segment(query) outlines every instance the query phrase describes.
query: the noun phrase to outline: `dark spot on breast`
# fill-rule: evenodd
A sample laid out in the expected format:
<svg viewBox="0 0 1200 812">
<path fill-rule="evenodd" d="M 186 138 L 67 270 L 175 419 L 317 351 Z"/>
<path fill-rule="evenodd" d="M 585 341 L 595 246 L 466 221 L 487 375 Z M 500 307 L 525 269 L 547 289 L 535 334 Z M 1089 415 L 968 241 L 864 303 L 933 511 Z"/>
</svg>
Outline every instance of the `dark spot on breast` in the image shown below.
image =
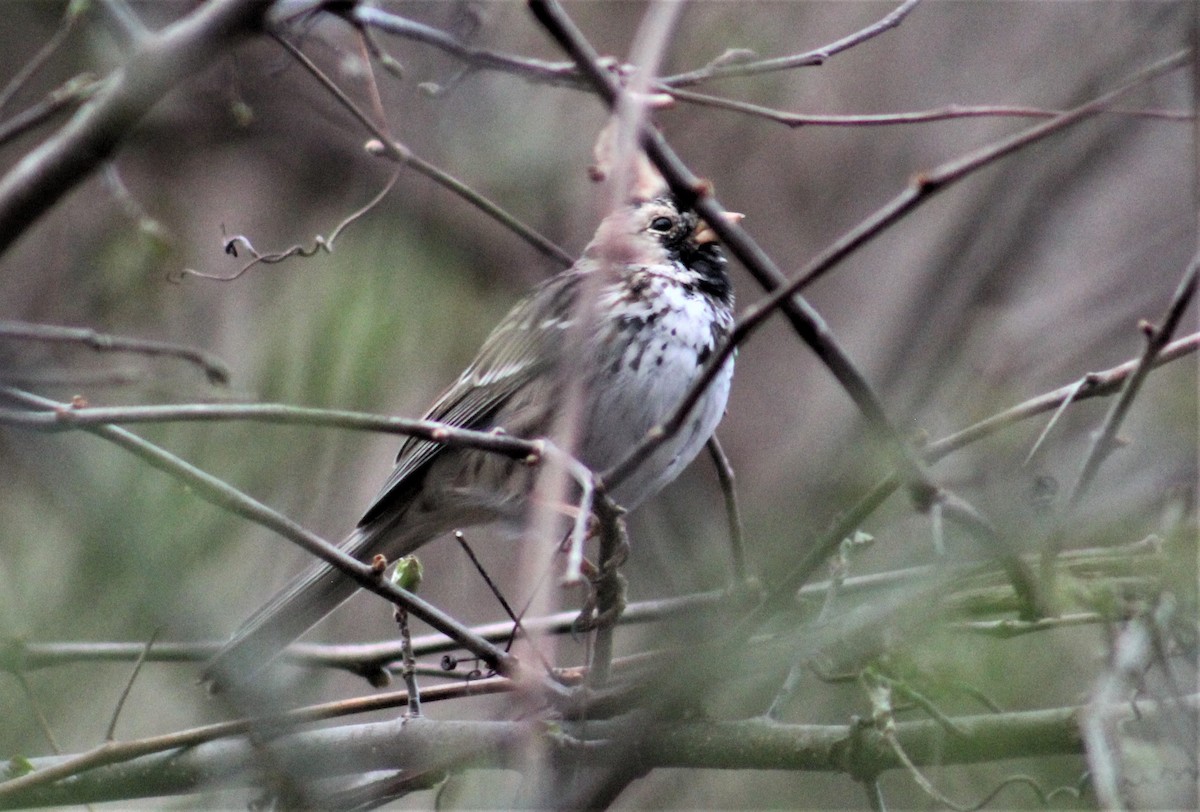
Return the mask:
<svg viewBox="0 0 1200 812">
<path fill-rule="evenodd" d="M 628 292 L 631 298 L 640 298 L 649 286 L 651 281 L 648 275 L 642 272 L 639 272 L 632 275 L 628 287 Z"/>
<path fill-rule="evenodd" d="M 709 346 L 703 346 L 697 354 L 697 363 L 700 365 L 704 364 L 711 355 L 713 347 Z"/>
<path fill-rule="evenodd" d="M 645 326 L 649 323 L 649 318 L 626 314 L 618 317 L 618 324 L 620 329 L 632 332 L 640 331 Z"/>
</svg>

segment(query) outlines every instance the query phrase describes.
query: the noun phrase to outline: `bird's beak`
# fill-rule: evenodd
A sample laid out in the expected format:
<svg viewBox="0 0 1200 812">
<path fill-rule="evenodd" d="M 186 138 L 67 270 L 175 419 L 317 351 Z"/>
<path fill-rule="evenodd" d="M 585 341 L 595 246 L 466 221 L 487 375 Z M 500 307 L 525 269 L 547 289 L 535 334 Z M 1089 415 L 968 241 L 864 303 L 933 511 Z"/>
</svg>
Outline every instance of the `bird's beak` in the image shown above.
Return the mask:
<svg viewBox="0 0 1200 812">
<path fill-rule="evenodd" d="M 718 236 L 714 230 L 706 222 L 701 222 L 694 233 L 692 238 L 697 245 L 704 245 L 718 241 Z M 740 213 L 732 212 L 723 212 L 722 214 L 726 221 L 735 225 L 744 219 L 745 215 Z"/>
</svg>

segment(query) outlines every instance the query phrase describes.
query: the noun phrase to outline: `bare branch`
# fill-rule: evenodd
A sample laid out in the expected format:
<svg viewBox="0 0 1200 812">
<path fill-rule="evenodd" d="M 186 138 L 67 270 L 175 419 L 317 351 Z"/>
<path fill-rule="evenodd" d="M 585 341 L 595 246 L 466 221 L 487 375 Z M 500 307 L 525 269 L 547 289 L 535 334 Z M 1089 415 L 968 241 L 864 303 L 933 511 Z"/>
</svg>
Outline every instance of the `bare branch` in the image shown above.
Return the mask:
<svg viewBox="0 0 1200 812">
<path fill-rule="evenodd" d="M 355 3 L 345 17 L 353 24 L 360 27 L 377 29 L 391 35 L 430 45 L 454 57 L 475 70 L 483 69 L 504 71 L 528 80 L 550 84 L 581 87 L 586 85 L 573 62 L 552 62 L 490 51 L 473 47 L 444 32 L 367 4 Z"/>
<path fill-rule="evenodd" d="M 1117 393 L 1130 373 L 1139 367 L 1140 359 L 1133 359 L 1107 370 L 1089 373 L 1077 381 L 1023 402 L 973 425 L 925 446 L 921 451 L 927 461 L 932 462 L 1015 423 L 1042 413 L 1062 408 L 1064 404 Z M 1200 348 L 1200 333 L 1196 333 L 1171 343 L 1155 356 L 1153 363 L 1155 367 L 1194 353 Z"/>
<path fill-rule="evenodd" d="M 145 39 L 134 55 L 105 81 L 103 89 L 65 127 L 25 157 L 0 180 L 0 255 L 11 246 L 27 228 L 115 152 L 132 128 L 163 94 L 180 82 L 194 75 L 233 45 L 257 29 L 269 5 L 258 0 L 214 0 L 163 31 Z"/>
<path fill-rule="evenodd" d="M 79 344 L 100 352 L 125 352 L 151 356 L 164 356 L 178 358 L 201 367 L 210 383 L 224 386 L 229 383 L 230 375 L 227 365 L 217 357 L 200 349 L 177 344 L 101 333 L 85 328 L 74 328 L 14 321 L 0 321 L 0 339 Z"/>
<path fill-rule="evenodd" d="M 306 724 L 363 713 L 372 712 L 406 706 L 409 700 L 408 691 L 398 691 L 299 708 L 269 717 L 254 717 L 218 723 L 122 743 L 107 740 L 95 749 L 59 760 L 52 766 L 0 783 L 0 808 L 5 808 L 13 797 L 102 766 L 118 764 L 158 753 L 165 753 L 210 742 L 244 736 L 265 727 L 287 730 Z M 426 688 L 421 696 L 427 703 L 513 690 L 513 682 L 501 676 L 468 682 Z"/>
<path fill-rule="evenodd" d="M 662 78 L 661 84 L 670 87 L 684 87 L 712 79 L 747 76 L 802 67 L 820 66 L 832 57 L 898 26 L 915 7 L 920 0 L 906 0 L 901 5 L 875 23 L 823 47 L 801 54 L 757 61 L 726 64 L 715 63 L 691 72 Z"/>
<path fill-rule="evenodd" d="M 200 497 L 226 510 L 270 529 L 331 565 L 364 588 L 404 608 L 431 626 L 459 640 L 462 645 L 488 662 L 491 667 L 505 676 L 513 676 L 522 671 L 516 659 L 474 634 L 467 628 L 434 606 L 384 580 L 372 565 L 357 560 L 287 517 L 233 488 L 226 483 L 124 429 L 106 424 L 88 426 L 88 431 L 125 449 L 155 468 L 187 484 Z M 4 388 L 3 393 L 6 397 L 41 408 L 60 411 L 70 409 L 68 405 Z M 561 686 L 548 680 L 531 677 L 553 693 L 562 691 Z"/>
<path fill-rule="evenodd" d="M 1115 438 L 1123 421 L 1147 376 L 1156 364 L 1156 360 L 1168 345 L 1196 291 L 1200 270 L 1200 252 L 1189 263 L 1167 309 L 1160 326 L 1156 327 L 1147 323 L 1143 325 L 1146 338 L 1146 347 L 1136 366 L 1125 381 L 1119 397 L 1113 402 L 1100 430 L 1096 435 L 1082 467 L 1069 501 L 1068 511 L 1076 506 L 1088 489 L 1100 466 L 1115 447 Z"/>
<path fill-rule="evenodd" d="M 757 720 L 680 722 L 632 725 L 622 720 L 563 724 L 564 736 L 546 737 L 542 722 L 438 722 L 430 720 L 397 720 L 280 735 L 272 743 L 273 751 L 283 762 L 303 765 L 312 777 L 356 774 L 401 766 L 417 772 L 434 759 L 456 758 L 463 767 L 510 768 L 520 763 L 521 755 L 533 740 L 566 754 L 585 746 L 591 764 L 601 765 L 627 764 L 632 752 L 645 767 L 838 771 L 849 775 L 875 774 L 905 766 L 881 733 L 853 725 L 790 725 Z M 64 758 L 32 758 L 36 773 L 6 783 L 26 782 L 3 795 L 3 808 L 129 799 L 138 790 L 159 795 L 193 791 L 198 782 L 210 787 L 252 785 L 258 778 L 250 745 L 240 740 L 201 742 L 90 770 L 60 784 L 41 785 L 40 777 L 64 763 Z M 1081 754 L 1083 746 L 1078 728 L 1080 707 L 1060 707 L 1043 710 L 953 718 L 964 735 L 947 742 L 943 725 L 931 720 L 896 723 L 894 737 L 911 764 L 922 766 L 977 763 L 1007 758 Z M 1178 701 L 1137 703 L 1140 717 L 1151 719 L 1200 707 L 1200 695 L 1193 694 Z"/>
<path fill-rule="evenodd" d="M 39 50 L 30 61 L 26 63 L 0 92 L 0 109 L 4 108 L 28 81 L 46 62 L 62 44 L 86 10 L 86 5 L 78 3 L 68 3 L 62 22 L 51 37 Z"/>
<path fill-rule="evenodd" d="M 1061 115 L 1064 111 L 1027 107 L 996 105 L 969 105 L 951 104 L 928 110 L 873 114 L 822 114 L 800 113 L 778 110 L 742 101 L 664 87 L 663 90 L 679 101 L 699 106 L 732 111 L 776 122 L 792 128 L 811 126 L 836 127 L 855 127 L 888 126 L 927 123 L 970 118 L 1032 118 L 1051 119 Z M 1193 113 L 1178 110 L 1110 108 L 1101 114 L 1134 118 L 1182 122 L 1190 122 L 1194 117 Z"/>
<path fill-rule="evenodd" d="M 100 4 L 105 10 L 114 27 L 121 33 L 128 42 L 136 46 L 142 43 L 151 33 L 135 12 L 125 0 L 101 0 Z"/>
<path fill-rule="evenodd" d="M 551 241 L 514 217 L 495 203 L 444 171 L 418 157 L 407 147 L 390 137 L 388 133 L 373 121 L 304 54 L 284 38 L 275 35 L 276 41 L 329 91 L 339 103 L 375 137 L 376 141 L 368 143 L 368 150 L 410 168 L 442 185 L 485 213 L 529 243 L 541 253 L 558 261 L 565 267 L 573 263 L 573 258 Z"/>
<path fill-rule="evenodd" d="M 116 726 L 133 686 L 146 661 L 160 630 L 156 629 L 144 645 L 141 653 L 135 662 L 128 679 L 115 707 L 104 737 L 105 742 L 110 742 L 114 740 Z"/>
<path fill-rule="evenodd" d="M 713 461 L 724 499 L 729 526 L 731 555 L 735 582 L 739 584 L 745 584 L 749 577 L 745 556 L 745 550 L 742 521 L 735 486 L 735 475 L 731 464 L 715 434 L 709 440 L 706 446 Z"/>
<path fill-rule="evenodd" d="M 535 440 L 527 440 L 503 434 L 464 429 L 436 422 L 339 410 L 331 410 L 273 404 L 184 404 L 160 406 L 53 408 L 22 410 L 3 410 L 0 414 L 0 422 L 47 431 L 57 431 L 117 424 L 173 422 L 203 422 L 240 420 L 288 425 L 314 425 L 413 436 L 455 447 L 470 447 L 536 463 L 545 454 L 545 445 Z M 0 394 L 12 391 L 0 389 Z"/>
<path fill-rule="evenodd" d="M 43 99 L 25 110 L 0 124 L 0 147 L 47 121 L 60 111 L 87 101 L 103 86 L 91 74 L 83 74 L 69 80 L 52 91 Z"/>
</svg>

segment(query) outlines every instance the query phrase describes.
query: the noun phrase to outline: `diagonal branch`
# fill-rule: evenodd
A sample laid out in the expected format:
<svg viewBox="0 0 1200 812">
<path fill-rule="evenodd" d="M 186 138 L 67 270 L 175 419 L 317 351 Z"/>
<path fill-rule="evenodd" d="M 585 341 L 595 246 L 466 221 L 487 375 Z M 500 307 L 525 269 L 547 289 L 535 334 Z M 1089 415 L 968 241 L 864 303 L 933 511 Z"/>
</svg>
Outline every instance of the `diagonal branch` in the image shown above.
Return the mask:
<svg viewBox="0 0 1200 812">
<path fill-rule="evenodd" d="M 683 87 L 696 84 L 710 79 L 747 76 L 802 67 L 821 66 L 830 58 L 898 26 L 921 0 L 906 0 L 902 4 L 884 17 L 868 26 L 832 43 L 802 54 L 728 65 L 712 64 L 691 72 L 663 78 L 660 83 L 669 87 Z"/>
<path fill-rule="evenodd" d="M 390 583 L 370 564 L 359 561 L 282 514 L 241 492 L 226 483 L 130 432 L 112 425 L 101 424 L 89 427 L 88 431 L 130 452 L 155 468 L 188 485 L 195 493 L 211 503 L 274 531 L 337 569 L 362 587 L 406 609 L 411 614 L 462 643 L 464 647 L 483 659 L 500 674 L 512 677 L 524 672 L 515 658 L 479 636 L 433 605 Z M 70 406 L 6 387 L 3 391 L 5 397 L 36 407 L 60 411 L 69 410 Z M 533 677 L 553 693 L 561 693 L 563 688 L 549 679 Z"/>
<path fill-rule="evenodd" d="M 497 204 L 441 169 L 417 156 L 407 147 L 394 139 L 365 113 L 302 52 L 283 37 L 276 35 L 273 39 L 298 62 L 361 124 L 377 139 L 368 145 L 368 149 L 394 162 L 411 168 L 459 196 L 525 240 L 541 253 L 559 262 L 566 268 L 574 259 L 553 242 L 510 214 Z"/>
<path fill-rule="evenodd" d="M 1089 487 L 1102 463 L 1116 446 L 1117 432 L 1148 375 L 1170 342 L 1196 292 L 1200 267 L 1200 254 L 1196 254 L 1188 265 L 1168 307 L 1160 326 L 1145 324 L 1146 346 L 1136 366 L 1126 380 L 1119 396 L 1112 404 L 1099 431 L 1094 438 L 1070 498 L 1068 510 L 1076 507 Z"/>
<path fill-rule="evenodd" d="M 214 0 L 159 33 L 146 37 L 132 57 L 106 80 L 103 89 L 60 130 L 27 155 L 0 180 L 0 254 L 7 250 L 31 225 L 116 151 L 133 127 L 170 88 L 194 75 L 259 27 L 270 5 L 259 0 Z"/>
</svg>

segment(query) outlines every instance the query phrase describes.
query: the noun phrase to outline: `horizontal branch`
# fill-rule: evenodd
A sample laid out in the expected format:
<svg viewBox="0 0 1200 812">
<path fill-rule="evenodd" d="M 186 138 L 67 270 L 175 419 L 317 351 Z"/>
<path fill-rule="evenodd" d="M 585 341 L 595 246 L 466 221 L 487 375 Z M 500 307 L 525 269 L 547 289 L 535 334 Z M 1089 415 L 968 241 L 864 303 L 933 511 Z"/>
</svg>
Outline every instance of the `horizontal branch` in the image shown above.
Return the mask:
<svg viewBox="0 0 1200 812">
<path fill-rule="evenodd" d="M 269 529 L 327 563 L 364 588 L 407 610 L 414 616 L 463 643 L 464 647 L 481 657 L 504 676 L 526 675 L 552 693 L 563 693 L 562 686 L 540 675 L 528 674 L 515 657 L 471 633 L 469 629 L 435 606 L 383 578 L 382 572 L 368 563 L 361 562 L 293 520 L 234 488 L 223 481 L 123 428 L 107 424 L 87 426 L 87 431 L 124 449 L 158 470 L 189 486 L 196 495 L 217 506 Z M 57 412 L 70 412 L 70 406 L 6 387 L 0 387 L 0 395 L 18 402 Z"/>
<path fill-rule="evenodd" d="M 91 329 L 12 321 L 0 321 L 0 339 L 56 343 L 78 344 L 96 351 L 122 352 L 153 356 L 164 356 L 177 358 L 196 365 L 203 370 L 210 383 L 224 385 L 229 383 L 230 375 L 227 365 L 211 353 L 189 346 L 166 342 L 101 333 Z"/>
<path fill-rule="evenodd" d="M 40 642 L 14 639 L 0 642 L 0 671 L 23 672 L 86 662 L 134 662 L 145 650 L 145 642 L 102 642 L 80 641 Z M 402 657 L 399 642 L 330 644 L 294 643 L 280 655 L 280 661 L 297 666 L 338 668 L 357 673 L 376 673 Z M 1156 571 L 1160 550 L 1154 545 L 1142 542 L 1122 547 L 1091 548 L 1067 551 L 1058 564 L 1080 581 L 1101 577 L 1112 579 Z M 754 595 L 733 595 L 722 589 L 674 597 L 629 603 L 618 621 L 621 625 L 653 623 L 679 617 L 697 618 L 700 612 L 734 611 Z M 894 589 L 898 586 L 932 576 L 946 564 L 919 566 L 846 577 L 837 586 L 839 597 L 865 599 L 872 593 Z M 146 657 L 147 661 L 163 663 L 207 662 L 223 643 L 219 641 L 173 642 L 156 642 Z M 1011 611 L 1011 591 L 999 589 L 997 602 L 988 602 L 979 591 L 988 587 L 974 579 L 962 582 L 961 613 L 977 616 Z M 521 626 L 525 631 L 546 634 L 577 634 L 578 611 L 564 611 L 541 617 L 522 619 Z M 428 657 L 462 650 L 460 642 L 439 632 L 413 637 L 413 654 Z M 489 642 L 503 643 L 516 633 L 511 620 L 472 626 L 471 633 Z M 833 584 L 825 580 L 803 585 L 795 596 L 801 601 L 822 600 Z M 979 569 L 990 561 L 964 561 L 952 568 L 964 577 L 985 575 Z M 973 631 L 986 628 L 987 620 L 975 625 L 953 627 Z M 1018 627 L 1023 631 L 1034 626 Z"/>
<path fill-rule="evenodd" d="M 270 742 L 272 764 L 305 780 L 402 768 L 415 772 L 450 761 L 468 768 L 522 769 L 534 744 L 557 751 L 564 759 L 584 754 L 590 765 L 619 764 L 633 759 L 646 768 L 741 769 L 835 772 L 864 777 L 904 766 L 881 732 L 863 725 L 788 725 L 759 720 L 727 722 L 711 721 L 630 725 L 617 721 L 546 726 L 541 722 L 488 722 L 436 721 L 420 718 L 330 728 L 283 735 Z M 253 745 L 243 740 L 221 740 L 150 756 L 77 774 L 59 782 L 4 796 L 1 808 L 90 803 L 258 785 L 265 780 Z M 1079 729 L 1080 706 L 953 718 L 958 735 L 947 738 L 942 723 L 932 720 L 897 723 L 894 737 L 913 764 L 923 766 L 980 763 L 1012 758 L 1082 754 L 1083 745 Z M 1137 702 L 1136 713 L 1143 719 L 1200 708 L 1200 695 L 1190 695 L 1177 702 Z M 65 757 L 30 759 L 34 770 L 54 769 Z M 1124 711 L 1131 716 L 1135 712 L 1131 702 Z"/>
<path fill-rule="evenodd" d="M 455 447 L 469 447 L 535 463 L 543 457 L 547 449 L 545 442 L 518 438 L 504 434 L 464 429 L 433 421 L 386 416 L 343 410 L 332 410 L 276 404 L 179 404 L 181 405 L 36 409 L 0 409 L 0 423 L 51 432 L 110 425 L 173 422 L 214 422 L 245 421 L 289 425 L 310 425 L 411 436 Z"/>
<path fill-rule="evenodd" d="M 829 114 L 799 113 L 776 109 L 738 100 L 681 90 L 662 88 L 678 101 L 704 107 L 728 110 L 779 123 L 791 128 L 811 126 L 834 127 L 857 127 L 890 126 L 927 123 L 970 118 L 1030 118 L 1051 119 L 1061 115 L 1066 111 L 1019 106 L 950 104 L 933 109 L 887 113 L 863 114 Z M 1188 123 L 1194 119 L 1193 113 L 1184 110 L 1110 108 L 1101 113 L 1107 115 Z"/>
</svg>

